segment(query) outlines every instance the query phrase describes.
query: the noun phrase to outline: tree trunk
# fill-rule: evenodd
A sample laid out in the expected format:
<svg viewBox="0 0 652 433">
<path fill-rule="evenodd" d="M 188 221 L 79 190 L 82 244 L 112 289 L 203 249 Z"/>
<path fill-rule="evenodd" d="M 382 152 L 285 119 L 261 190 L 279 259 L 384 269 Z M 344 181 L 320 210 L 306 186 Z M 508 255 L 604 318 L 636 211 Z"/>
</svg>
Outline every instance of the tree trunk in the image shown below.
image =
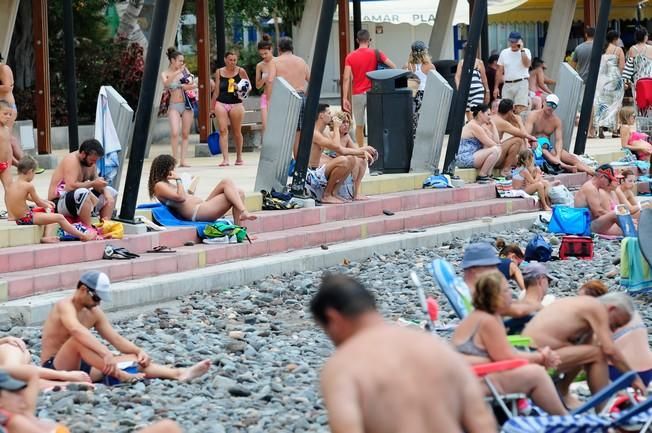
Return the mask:
<svg viewBox="0 0 652 433">
<path fill-rule="evenodd" d="M 35 76 L 35 60 L 33 44 L 32 13 L 30 1 L 20 1 L 10 50 L 7 57 L 7 63 L 12 69 L 14 75 L 15 89 L 20 90 L 33 87 Z"/>
</svg>

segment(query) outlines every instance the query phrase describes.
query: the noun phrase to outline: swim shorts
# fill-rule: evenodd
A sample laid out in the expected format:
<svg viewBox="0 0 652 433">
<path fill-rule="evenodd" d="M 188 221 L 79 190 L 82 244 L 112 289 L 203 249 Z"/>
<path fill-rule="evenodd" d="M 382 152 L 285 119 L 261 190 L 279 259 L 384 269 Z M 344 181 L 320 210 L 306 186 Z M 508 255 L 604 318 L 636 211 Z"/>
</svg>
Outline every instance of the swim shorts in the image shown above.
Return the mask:
<svg viewBox="0 0 652 433">
<path fill-rule="evenodd" d="M 75 218 L 79 216 L 79 211 L 91 193 L 95 195 L 98 199 L 92 213 L 94 215 L 98 215 L 102 208 L 105 206 L 106 202 L 105 196 L 94 190 L 83 188 L 79 188 L 73 191 L 64 191 L 60 196 L 56 202 L 56 212 L 67 216 Z M 108 190 L 113 197 L 117 197 L 118 193 L 113 187 L 106 186 L 104 190 Z"/>
<path fill-rule="evenodd" d="M 11 161 L 7 162 L 3 161 L 4 162 L 0 162 L 0 173 L 1 173 L 11 166 Z"/>
<path fill-rule="evenodd" d="M 57 370 L 54 364 L 54 362 L 55 356 L 51 356 L 46 362 L 42 364 L 42 367 L 45 368 L 53 370 Z M 79 370 L 84 372 L 88 374 L 90 374 L 91 370 L 91 366 L 82 359 L 81 358 L 80 363 Z"/>
</svg>

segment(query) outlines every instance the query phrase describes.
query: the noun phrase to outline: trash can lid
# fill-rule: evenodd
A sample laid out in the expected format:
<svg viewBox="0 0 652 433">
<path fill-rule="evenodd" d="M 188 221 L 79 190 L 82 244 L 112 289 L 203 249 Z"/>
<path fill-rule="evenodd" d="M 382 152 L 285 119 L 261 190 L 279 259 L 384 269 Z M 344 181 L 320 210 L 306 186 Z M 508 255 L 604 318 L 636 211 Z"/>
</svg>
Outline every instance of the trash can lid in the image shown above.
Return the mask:
<svg viewBox="0 0 652 433">
<path fill-rule="evenodd" d="M 383 69 L 381 70 L 377 70 L 371 71 L 366 73 L 367 77 L 372 80 L 377 81 L 393 80 L 404 77 L 410 74 L 410 71 L 405 70 L 401 69 Z"/>
</svg>

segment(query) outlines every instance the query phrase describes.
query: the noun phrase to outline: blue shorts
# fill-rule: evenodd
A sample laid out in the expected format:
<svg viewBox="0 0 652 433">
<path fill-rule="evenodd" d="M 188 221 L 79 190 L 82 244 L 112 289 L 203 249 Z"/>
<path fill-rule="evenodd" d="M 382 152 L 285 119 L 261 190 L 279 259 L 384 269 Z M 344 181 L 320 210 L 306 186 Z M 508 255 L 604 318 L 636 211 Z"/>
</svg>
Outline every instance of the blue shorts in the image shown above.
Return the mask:
<svg viewBox="0 0 652 433">
<path fill-rule="evenodd" d="M 638 371 L 637 373 L 643 382 L 646 388 L 652 380 L 652 369 L 644 371 Z M 614 381 L 620 377 L 623 373 L 613 366 L 609 364 L 609 376 L 611 381 Z"/>
<path fill-rule="evenodd" d="M 90 374 L 91 368 L 91 366 L 82 359 L 81 358 L 80 363 L 79 370 L 84 372 L 88 374 Z M 42 364 L 42 367 L 48 369 L 57 370 L 55 366 L 54 367 L 54 362 L 55 356 L 50 357 L 45 363 Z"/>
</svg>

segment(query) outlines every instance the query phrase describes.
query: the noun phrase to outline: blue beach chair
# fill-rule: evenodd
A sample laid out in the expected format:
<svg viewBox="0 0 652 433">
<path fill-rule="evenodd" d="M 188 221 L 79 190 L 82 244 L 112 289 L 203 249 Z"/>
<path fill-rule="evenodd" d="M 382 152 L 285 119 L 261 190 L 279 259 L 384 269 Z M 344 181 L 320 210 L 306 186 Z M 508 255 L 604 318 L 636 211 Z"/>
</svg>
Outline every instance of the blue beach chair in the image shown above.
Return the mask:
<svg viewBox="0 0 652 433">
<path fill-rule="evenodd" d="M 625 374 L 595 395 L 584 404 L 566 416 L 540 416 L 514 417 L 510 419 L 503 425 L 500 433 L 606 433 L 609 428 L 627 427 L 629 432 L 634 425 L 641 433 L 647 431 L 652 421 L 652 398 L 639 404 L 635 404 L 629 409 L 617 415 L 599 415 L 585 413 L 595 408 L 599 404 L 604 403 L 613 397 L 618 392 L 627 388 L 637 376 L 633 371 Z"/>
</svg>

